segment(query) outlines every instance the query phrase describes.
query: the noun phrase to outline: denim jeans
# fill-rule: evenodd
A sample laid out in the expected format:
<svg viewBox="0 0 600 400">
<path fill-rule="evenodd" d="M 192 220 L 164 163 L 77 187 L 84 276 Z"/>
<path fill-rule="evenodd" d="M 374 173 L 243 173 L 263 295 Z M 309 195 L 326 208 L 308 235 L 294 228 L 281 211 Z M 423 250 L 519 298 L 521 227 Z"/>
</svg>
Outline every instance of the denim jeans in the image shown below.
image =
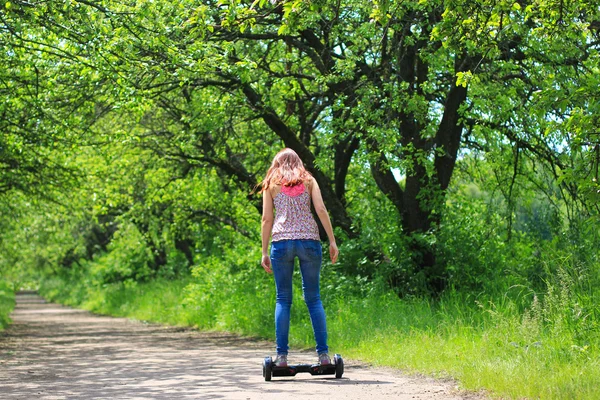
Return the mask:
<svg viewBox="0 0 600 400">
<path fill-rule="evenodd" d="M 299 258 L 300 269 L 302 277 L 302 283 L 304 298 L 311 318 L 317 353 L 328 352 L 326 320 L 324 309 L 320 297 L 320 274 L 322 258 L 322 247 L 320 242 L 316 240 L 284 240 L 271 243 L 271 262 L 276 285 L 276 302 L 275 315 L 277 354 L 288 354 L 288 341 L 290 322 L 290 311 L 292 303 L 292 279 L 295 257 Z"/>
</svg>

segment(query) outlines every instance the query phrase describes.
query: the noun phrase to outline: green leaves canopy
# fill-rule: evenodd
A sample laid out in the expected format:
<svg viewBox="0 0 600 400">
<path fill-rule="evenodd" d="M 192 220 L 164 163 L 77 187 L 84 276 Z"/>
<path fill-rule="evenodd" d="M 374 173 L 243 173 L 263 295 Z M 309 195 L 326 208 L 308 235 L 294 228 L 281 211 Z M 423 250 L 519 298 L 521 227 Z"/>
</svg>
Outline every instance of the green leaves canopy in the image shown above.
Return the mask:
<svg viewBox="0 0 600 400">
<path fill-rule="evenodd" d="M 124 144 L 142 158 L 135 164 L 173 181 L 219 176 L 220 192 L 244 196 L 258 183 L 275 151 L 284 145 L 295 149 L 318 180 L 335 225 L 352 238 L 361 235 L 362 211 L 349 202 L 362 187 L 349 184 L 354 174 L 385 196 L 395 209 L 395 221 L 411 239 L 414 261 L 430 279 L 435 291 L 443 288 L 444 267 L 435 261 L 434 240 L 418 240 L 418 235 L 434 235 L 443 215 L 445 195 L 458 160 L 467 155 L 496 158 L 505 177 L 500 177 L 509 200 L 526 159 L 535 162 L 560 181 L 564 200 L 597 214 L 598 126 L 598 7 L 591 2 L 522 1 L 518 2 L 462 1 L 354 1 L 203 1 L 141 1 L 133 3 L 68 1 L 12 2 L 2 12 L 2 56 L 11 68 L 2 72 L 2 114 L 11 116 L 3 129 L 2 164 L 4 190 L 40 188 L 47 182 L 69 182 L 70 163 L 63 156 L 73 144 Z M 128 213 L 144 232 L 153 214 L 164 225 L 172 205 L 186 200 L 170 198 L 148 208 L 143 186 L 135 184 L 119 213 Z M 239 227 L 233 215 L 223 206 L 208 211 L 213 221 Z M 160 167 L 142 160 L 154 160 L 148 151 L 160 158 Z M 260 208 L 252 195 L 247 204 Z M 155 237 L 156 255 L 162 245 Z"/>
</svg>

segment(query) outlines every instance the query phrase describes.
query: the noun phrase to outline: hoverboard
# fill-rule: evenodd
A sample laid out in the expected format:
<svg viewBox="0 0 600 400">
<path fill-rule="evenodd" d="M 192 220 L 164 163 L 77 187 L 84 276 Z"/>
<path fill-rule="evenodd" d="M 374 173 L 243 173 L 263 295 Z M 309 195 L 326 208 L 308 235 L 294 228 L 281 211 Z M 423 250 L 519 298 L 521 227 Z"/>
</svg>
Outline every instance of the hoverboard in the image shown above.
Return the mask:
<svg viewBox="0 0 600 400">
<path fill-rule="evenodd" d="M 325 365 L 321 365 L 320 363 L 312 364 L 302 364 L 290 365 L 283 367 L 277 367 L 270 356 L 267 356 L 263 361 L 263 376 L 266 381 L 270 381 L 272 377 L 294 376 L 298 373 L 309 373 L 312 375 L 335 375 L 335 378 L 341 378 L 344 371 L 344 364 L 341 355 L 335 353 L 331 364 Z"/>
</svg>

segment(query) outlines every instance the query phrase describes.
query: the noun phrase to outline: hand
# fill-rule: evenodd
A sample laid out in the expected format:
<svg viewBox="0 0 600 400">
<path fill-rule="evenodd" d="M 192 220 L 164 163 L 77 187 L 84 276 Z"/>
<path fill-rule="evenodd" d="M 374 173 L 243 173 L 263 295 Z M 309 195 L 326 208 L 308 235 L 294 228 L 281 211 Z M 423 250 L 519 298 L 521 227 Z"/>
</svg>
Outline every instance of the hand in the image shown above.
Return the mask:
<svg viewBox="0 0 600 400">
<path fill-rule="evenodd" d="M 332 264 L 335 264 L 337 260 L 339 255 L 339 251 L 337 246 L 335 242 L 329 244 L 329 251 L 330 257 Z"/>
<path fill-rule="evenodd" d="M 269 255 L 263 254 L 261 264 L 264 269 L 267 273 L 272 273 L 271 261 Z"/>
</svg>

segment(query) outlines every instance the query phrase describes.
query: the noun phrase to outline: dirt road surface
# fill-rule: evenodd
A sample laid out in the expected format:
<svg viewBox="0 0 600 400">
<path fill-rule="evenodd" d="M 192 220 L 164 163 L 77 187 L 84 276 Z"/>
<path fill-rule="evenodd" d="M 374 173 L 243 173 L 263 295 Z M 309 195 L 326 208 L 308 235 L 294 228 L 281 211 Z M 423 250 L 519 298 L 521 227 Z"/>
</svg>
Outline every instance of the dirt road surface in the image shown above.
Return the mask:
<svg viewBox="0 0 600 400">
<path fill-rule="evenodd" d="M 453 383 L 424 378 L 408 377 L 394 370 L 374 368 L 347 359 L 343 378 L 299 374 L 292 378 L 275 378 L 270 382 L 265 382 L 262 376 L 262 359 L 273 352 L 273 344 L 221 333 L 204 333 L 185 328 L 169 327 L 125 319 L 94 315 L 84 311 L 48 303 L 33 293 L 17 295 L 17 305 L 12 315 L 13 325 L 0 335 L 0 399 L 235 399 L 249 400 L 292 399 L 353 399 L 438 400 L 481 399 L 479 396 L 457 392 Z M 310 352 L 292 352 L 289 359 L 291 363 L 311 362 L 314 357 Z"/>
</svg>

